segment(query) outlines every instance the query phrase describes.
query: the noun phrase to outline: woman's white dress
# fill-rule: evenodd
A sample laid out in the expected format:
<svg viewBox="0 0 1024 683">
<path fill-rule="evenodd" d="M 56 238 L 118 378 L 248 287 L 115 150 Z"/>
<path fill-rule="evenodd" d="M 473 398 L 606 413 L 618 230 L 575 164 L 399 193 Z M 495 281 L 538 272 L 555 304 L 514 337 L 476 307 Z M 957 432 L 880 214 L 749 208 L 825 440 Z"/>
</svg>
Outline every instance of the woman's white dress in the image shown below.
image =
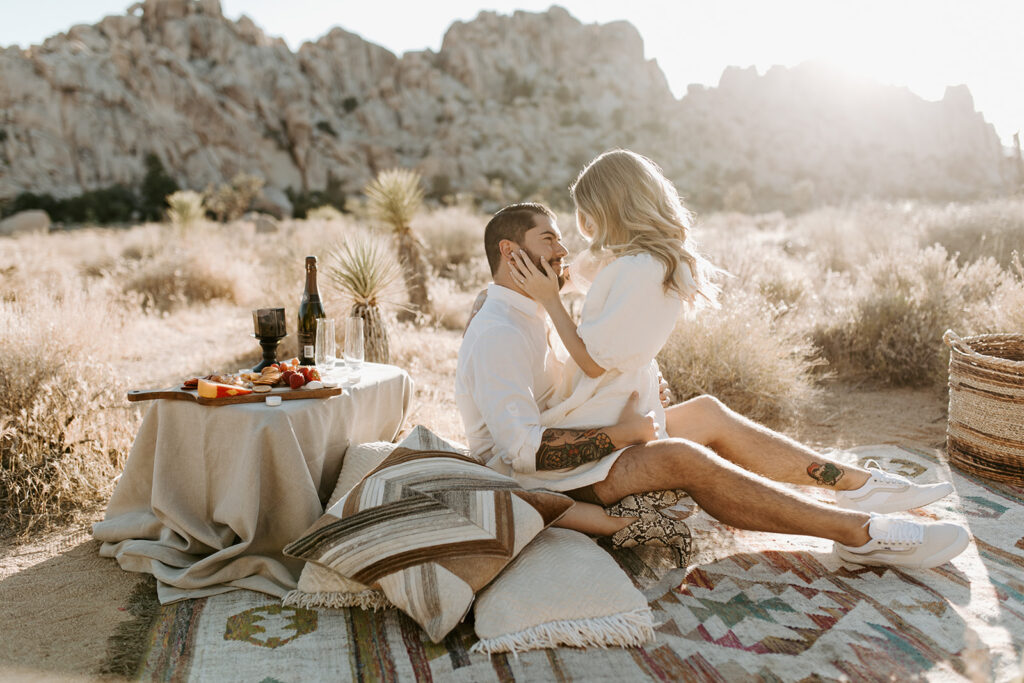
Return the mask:
<svg viewBox="0 0 1024 683">
<path fill-rule="evenodd" d="M 658 367 L 654 358 L 667 341 L 685 305 L 683 298 L 673 290 L 666 292 L 662 284 L 665 271 L 660 261 L 647 253 L 618 257 L 599 270 L 589 285 L 578 267 L 570 266 L 570 281 L 586 294 L 577 331 L 591 356 L 606 372 L 596 378 L 588 377 L 570 356 L 566 361 L 561 381 L 541 415 L 541 424 L 546 428 L 589 428 L 615 425 L 632 390 L 639 393 L 638 410 L 653 415 L 659 427 L 658 438 L 667 438 L 664 409 L 659 398 Z M 620 449 L 598 460 L 573 468 L 525 473 L 515 472 L 513 476 L 526 488 L 543 488 L 562 491 L 583 487 L 605 479 L 612 465 L 624 449 Z M 690 275 L 686 264 L 680 264 L 685 274 Z"/>
</svg>

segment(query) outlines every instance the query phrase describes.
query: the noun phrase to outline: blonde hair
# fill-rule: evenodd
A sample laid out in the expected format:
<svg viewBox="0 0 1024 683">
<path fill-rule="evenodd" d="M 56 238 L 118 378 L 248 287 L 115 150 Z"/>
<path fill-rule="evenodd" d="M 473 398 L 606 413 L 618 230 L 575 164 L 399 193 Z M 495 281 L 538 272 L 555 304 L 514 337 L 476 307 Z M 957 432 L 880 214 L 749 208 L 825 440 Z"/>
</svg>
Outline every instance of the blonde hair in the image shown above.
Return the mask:
<svg viewBox="0 0 1024 683">
<path fill-rule="evenodd" d="M 664 287 L 666 292 L 673 290 L 692 305 L 698 307 L 704 304 L 716 305 L 719 289 L 710 279 L 721 271 L 696 252 L 689 234 L 694 217 L 683 205 L 675 188 L 655 163 L 645 156 L 626 150 L 616 149 L 601 154 L 583 169 L 570 189 L 580 220 L 591 219 L 590 250 L 599 258 L 615 257 L 633 254 L 648 253 L 661 262 L 665 269 Z M 691 278 L 679 264 L 685 264 Z"/>
</svg>

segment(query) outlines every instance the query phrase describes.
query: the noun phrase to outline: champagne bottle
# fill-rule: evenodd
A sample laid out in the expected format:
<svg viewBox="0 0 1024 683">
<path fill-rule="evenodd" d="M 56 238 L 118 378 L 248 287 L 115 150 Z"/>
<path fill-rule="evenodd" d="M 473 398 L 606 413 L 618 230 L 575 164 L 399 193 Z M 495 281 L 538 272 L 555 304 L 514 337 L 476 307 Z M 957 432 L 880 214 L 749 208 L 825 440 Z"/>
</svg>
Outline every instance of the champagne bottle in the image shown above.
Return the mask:
<svg viewBox="0 0 1024 683">
<path fill-rule="evenodd" d="M 315 256 L 307 256 L 305 260 L 306 280 L 298 312 L 298 357 L 301 365 L 315 365 L 315 346 L 317 319 L 327 317 L 319 296 L 317 285 L 317 260 Z"/>
</svg>

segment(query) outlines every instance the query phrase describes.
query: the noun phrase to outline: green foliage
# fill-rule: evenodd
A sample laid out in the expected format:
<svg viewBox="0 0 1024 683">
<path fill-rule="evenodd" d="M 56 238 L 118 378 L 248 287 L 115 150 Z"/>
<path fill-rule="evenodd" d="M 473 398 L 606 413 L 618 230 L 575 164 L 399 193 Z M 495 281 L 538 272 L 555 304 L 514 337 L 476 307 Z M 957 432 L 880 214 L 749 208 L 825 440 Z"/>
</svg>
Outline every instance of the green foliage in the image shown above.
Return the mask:
<svg viewBox="0 0 1024 683">
<path fill-rule="evenodd" d="M 310 210 L 325 206 L 330 206 L 344 213 L 346 204 L 346 196 L 340 180 L 332 172 L 328 171 L 327 183 L 324 189 L 305 192 L 297 191 L 290 187 L 286 189 L 285 193 L 291 202 L 293 207 L 292 216 L 298 219 L 307 218 Z"/>
<path fill-rule="evenodd" d="M 146 174 L 138 189 L 121 184 L 116 184 L 94 190 L 87 191 L 75 196 L 59 199 L 48 193 L 36 194 L 28 191 L 18 195 L 4 207 L 1 215 L 10 215 L 24 210 L 35 209 L 45 210 L 53 222 L 99 224 L 124 223 L 140 219 L 157 221 L 162 220 L 167 207 L 165 198 L 179 189 L 174 180 L 167 175 L 158 157 L 152 153 L 146 156 Z"/>
<path fill-rule="evenodd" d="M 143 220 L 156 221 L 162 220 L 167 207 L 166 198 L 176 192 L 180 187 L 167 173 L 162 163 L 157 155 L 153 153 L 146 154 L 145 163 L 146 171 L 140 189 L 139 209 Z"/>
<path fill-rule="evenodd" d="M 45 210 L 53 222 L 102 224 L 130 222 L 138 216 L 139 208 L 139 199 L 132 189 L 123 185 L 113 185 L 108 187 L 90 191 L 64 199 L 58 199 L 47 193 L 37 195 L 30 192 L 20 193 L 6 208 L 3 214 L 8 215 L 26 210 L 35 209 Z"/>
<path fill-rule="evenodd" d="M 334 129 L 330 122 L 325 120 L 319 121 L 316 125 L 317 129 L 333 137 L 337 137 L 337 133 Z"/>
</svg>

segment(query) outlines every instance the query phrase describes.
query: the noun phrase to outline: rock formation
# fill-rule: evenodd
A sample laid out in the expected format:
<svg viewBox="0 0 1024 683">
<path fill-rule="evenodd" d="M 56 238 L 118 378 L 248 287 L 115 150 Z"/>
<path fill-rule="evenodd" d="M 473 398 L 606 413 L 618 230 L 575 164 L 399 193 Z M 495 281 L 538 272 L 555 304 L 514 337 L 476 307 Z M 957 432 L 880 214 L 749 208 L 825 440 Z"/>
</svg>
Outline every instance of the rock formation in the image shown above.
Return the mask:
<svg viewBox="0 0 1024 683">
<path fill-rule="evenodd" d="M 67 196 L 116 183 L 135 184 L 144 176 L 144 155 L 153 151 L 181 186 L 201 189 L 245 171 L 265 178 L 268 192 L 321 190 L 331 177 L 345 192 L 356 193 L 377 171 L 394 166 L 415 167 L 423 173 L 428 194 L 487 193 L 500 178 L 510 200 L 542 192 L 552 201 L 567 202 L 565 188 L 584 163 L 603 150 L 619 145 L 652 155 L 666 170 L 694 206 L 714 209 L 742 197 L 754 208 L 798 208 L 804 203 L 840 201 L 865 195 L 967 198 L 1000 192 L 1002 149 L 993 128 L 976 112 L 966 87 L 951 88 L 940 102 L 926 102 L 906 90 L 843 79 L 813 64 L 759 74 L 752 69 L 727 68 L 717 88 L 694 86 L 681 100 L 674 99 L 656 62 L 644 59 L 642 37 L 628 22 L 585 26 L 561 8 L 503 16 L 488 12 L 450 27 L 439 52 L 411 52 L 399 57 L 338 27 L 293 53 L 282 40 L 269 37 L 247 17 L 232 22 L 222 15 L 219 0 L 144 0 L 122 16 L 109 16 L 94 26 L 79 25 L 26 50 L 15 47 L 0 50 L 0 201 L 27 191 Z"/>
</svg>

